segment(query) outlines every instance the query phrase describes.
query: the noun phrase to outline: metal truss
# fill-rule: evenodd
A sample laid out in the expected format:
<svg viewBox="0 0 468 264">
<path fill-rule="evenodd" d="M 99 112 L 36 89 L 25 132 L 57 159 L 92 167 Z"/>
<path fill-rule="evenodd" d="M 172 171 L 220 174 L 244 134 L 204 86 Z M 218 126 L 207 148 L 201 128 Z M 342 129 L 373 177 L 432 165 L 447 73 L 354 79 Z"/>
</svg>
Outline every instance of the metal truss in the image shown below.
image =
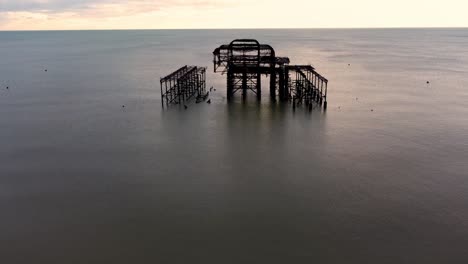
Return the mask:
<svg viewBox="0 0 468 264">
<path fill-rule="evenodd" d="M 164 104 L 168 105 L 173 104 L 180 104 L 184 103 L 189 100 L 195 96 L 199 97 L 206 97 L 206 67 L 190 66 L 184 66 L 179 69 L 168 75 L 160 79 L 161 89 L 162 106 L 164 107 Z"/>
</svg>

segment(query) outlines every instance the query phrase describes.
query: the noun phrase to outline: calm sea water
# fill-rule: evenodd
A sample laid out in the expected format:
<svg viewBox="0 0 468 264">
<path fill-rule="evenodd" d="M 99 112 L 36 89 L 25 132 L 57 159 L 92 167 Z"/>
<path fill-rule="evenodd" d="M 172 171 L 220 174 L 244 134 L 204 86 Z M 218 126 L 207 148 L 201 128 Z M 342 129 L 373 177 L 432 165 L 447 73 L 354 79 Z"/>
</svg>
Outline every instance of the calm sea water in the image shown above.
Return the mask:
<svg viewBox="0 0 468 264">
<path fill-rule="evenodd" d="M 387 29 L 383 30 L 264 30 L 0 32 L 0 255 L 3 263 L 388 263 L 467 263 L 468 257 L 468 29 Z M 289 56 L 294 64 L 312 63 L 329 81 L 329 111 L 297 109 L 294 113 L 290 104 L 273 104 L 266 98 L 258 105 L 253 94 L 245 104 L 238 98 L 229 105 L 225 99 L 225 76 L 212 73 L 212 50 L 235 38 L 255 38 L 274 47 L 280 56 Z M 218 89 L 211 97 L 213 104 L 190 104 L 187 110 L 177 106 L 161 110 L 159 78 L 184 64 L 209 66 L 208 85 Z"/>
</svg>

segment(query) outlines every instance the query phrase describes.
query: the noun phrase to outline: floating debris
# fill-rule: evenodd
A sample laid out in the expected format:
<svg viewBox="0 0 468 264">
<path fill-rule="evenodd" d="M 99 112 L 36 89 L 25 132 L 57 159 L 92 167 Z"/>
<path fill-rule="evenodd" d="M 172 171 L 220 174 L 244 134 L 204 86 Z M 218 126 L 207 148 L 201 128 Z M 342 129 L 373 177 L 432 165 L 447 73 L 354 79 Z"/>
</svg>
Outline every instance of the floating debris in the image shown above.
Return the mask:
<svg viewBox="0 0 468 264">
<path fill-rule="evenodd" d="M 210 93 L 210 92 L 205 93 L 207 94 L 200 94 L 197 98 L 196 102 L 197 104 L 203 101 L 205 101 L 208 97 Z"/>
</svg>

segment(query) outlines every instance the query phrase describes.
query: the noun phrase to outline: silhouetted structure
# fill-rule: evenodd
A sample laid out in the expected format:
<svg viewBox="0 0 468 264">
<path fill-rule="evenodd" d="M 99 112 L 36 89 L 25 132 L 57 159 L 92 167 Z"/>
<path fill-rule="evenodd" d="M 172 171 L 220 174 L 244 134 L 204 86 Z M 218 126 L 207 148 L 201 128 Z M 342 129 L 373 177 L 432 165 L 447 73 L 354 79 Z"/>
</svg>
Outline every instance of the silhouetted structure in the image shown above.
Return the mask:
<svg viewBox="0 0 468 264">
<path fill-rule="evenodd" d="M 214 68 L 215 72 L 220 71 L 227 74 L 227 98 L 230 100 L 235 92 L 242 90 L 243 96 L 246 96 L 247 90 L 251 90 L 256 93 L 258 98 L 261 99 L 261 74 L 270 75 L 270 92 L 274 96 L 276 88 L 276 66 L 281 67 L 289 63 L 289 58 L 281 58 L 277 57 L 273 48 L 269 45 L 260 44 L 257 40 L 242 39 L 232 41 L 229 45 L 222 45 L 214 51 Z"/>
<path fill-rule="evenodd" d="M 190 66 L 185 66 L 172 73 L 165 77 L 161 78 L 160 82 L 161 86 L 161 92 L 162 104 L 164 108 L 164 102 L 166 105 L 173 104 L 180 104 L 191 98 L 196 95 L 199 98 L 206 98 L 206 67 Z"/>
<path fill-rule="evenodd" d="M 289 84 L 288 93 L 288 97 L 292 99 L 294 104 L 297 102 L 304 102 L 311 107 L 313 101 L 317 102 L 319 105 L 323 105 L 326 110 L 327 106 L 327 90 L 328 80 L 315 71 L 314 67 L 310 65 L 289 65 L 285 67 L 285 78 L 287 78 Z M 290 76 L 290 73 L 295 73 L 294 76 Z"/>
<path fill-rule="evenodd" d="M 227 97 L 229 101 L 237 91 L 242 91 L 244 98 L 249 90 L 253 91 L 259 100 L 261 99 L 261 74 L 270 75 L 270 96 L 275 101 L 277 89 L 279 92 L 280 101 L 293 100 L 294 104 L 297 102 L 305 102 L 310 105 L 314 101 L 327 107 L 327 88 L 328 80 L 316 72 L 314 68 L 310 65 L 289 65 L 290 61 L 288 57 L 277 57 L 275 51 L 270 45 L 260 44 L 257 40 L 249 39 L 237 39 L 227 45 L 223 45 L 213 51 L 214 59 L 214 72 L 227 73 Z M 293 79 L 290 75 L 294 73 Z"/>
</svg>

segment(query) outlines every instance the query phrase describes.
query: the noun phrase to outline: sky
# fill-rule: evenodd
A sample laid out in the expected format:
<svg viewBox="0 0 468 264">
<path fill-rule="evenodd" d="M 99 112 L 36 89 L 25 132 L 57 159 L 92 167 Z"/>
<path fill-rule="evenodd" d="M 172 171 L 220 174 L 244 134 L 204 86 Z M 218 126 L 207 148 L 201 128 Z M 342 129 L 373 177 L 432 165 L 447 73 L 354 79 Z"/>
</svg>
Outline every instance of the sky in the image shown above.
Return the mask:
<svg viewBox="0 0 468 264">
<path fill-rule="evenodd" d="M 74 0 L 0 0 L 0 30 L 66 30 L 89 29 L 181 29 L 204 28 L 364 28 L 387 27 L 468 27 L 468 1 L 464 0 L 354 0 L 203 0 Z"/>
</svg>

